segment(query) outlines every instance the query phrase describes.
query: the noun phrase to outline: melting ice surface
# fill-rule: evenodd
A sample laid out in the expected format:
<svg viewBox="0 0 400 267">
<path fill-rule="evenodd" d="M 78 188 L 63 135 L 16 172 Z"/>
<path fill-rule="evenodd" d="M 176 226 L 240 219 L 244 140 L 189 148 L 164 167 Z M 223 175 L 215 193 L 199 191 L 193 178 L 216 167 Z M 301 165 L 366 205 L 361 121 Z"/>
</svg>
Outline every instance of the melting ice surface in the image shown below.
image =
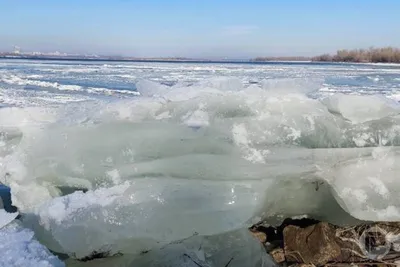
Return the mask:
<svg viewBox="0 0 400 267">
<path fill-rule="evenodd" d="M 130 255 L 121 266 L 159 265 L 188 266 L 201 262 L 202 266 L 218 266 L 230 259 L 228 251 L 241 251 L 230 266 L 243 266 L 243 260 L 252 266 L 271 266 L 272 262 L 267 258 L 257 242 L 242 230 L 261 219 L 278 224 L 282 218 L 304 214 L 339 224 L 355 223 L 359 220 L 400 220 L 399 178 L 400 107 L 397 101 L 399 68 L 367 65 L 279 64 L 274 65 L 117 63 L 103 65 L 96 63 L 2 61 L 0 65 L 0 100 L 5 105 L 0 111 L 0 182 L 12 187 L 12 203 L 20 209 L 22 225 L 33 230 L 37 239 L 53 252 L 69 255 L 72 259 L 85 259 L 98 255 Z"/>
</svg>

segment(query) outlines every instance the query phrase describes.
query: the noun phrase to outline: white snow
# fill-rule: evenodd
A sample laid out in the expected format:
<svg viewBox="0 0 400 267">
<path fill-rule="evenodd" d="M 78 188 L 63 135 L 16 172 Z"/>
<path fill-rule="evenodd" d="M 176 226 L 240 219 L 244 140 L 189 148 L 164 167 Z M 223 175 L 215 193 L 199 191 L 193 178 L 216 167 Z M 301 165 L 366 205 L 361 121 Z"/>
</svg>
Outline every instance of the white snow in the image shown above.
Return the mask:
<svg viewBox="0 0 400 267">
<path fill-rule="evenodd" d="M 0 267 L 29 267 L 33 266 L 38 267 L 62 267 L 66 265 L 58 259 L 58 258 L 50 253 L 48 249 L 35 240 L 33 231 L 22 227 L 17 221 L 12 222 L 18 214 L 16 213 L 8 213 L 3 210 L 0 210 L 0 252 L 1 250 L 0 263 Z"/>
</svg>

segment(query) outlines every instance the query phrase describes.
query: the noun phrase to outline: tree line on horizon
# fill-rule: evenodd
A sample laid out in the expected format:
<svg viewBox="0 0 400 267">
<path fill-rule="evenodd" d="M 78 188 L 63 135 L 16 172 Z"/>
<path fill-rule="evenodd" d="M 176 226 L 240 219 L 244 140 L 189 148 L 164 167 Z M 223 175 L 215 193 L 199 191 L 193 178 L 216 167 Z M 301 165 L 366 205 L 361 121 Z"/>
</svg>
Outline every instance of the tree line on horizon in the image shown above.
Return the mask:
<svg viewBox="0 0 400 267">
<path fill-rule="evenodd" d="M 252 60 L 255 61 L 308 61 L 331 62 L 345 62 L 368 63 L 400 63 L 400 48 L 389 47 L 377 48 L 373 48 L 366 49 L 355 49 L 349 50 L 345 49 L 339 50 L 334 54 L 325 54 L 313 57 L 295 57 L 297 56 L 289 57 L 258 57 Z"/>
<path fill-rule="evenodd" d="M 392 47 L 384 47 L 382 48 L 356 49 L 348 50 L 344 49 L 342 50 L 338 50 L 335 55 L 325 54 L 321 55 L 311 58 L 312 61 L 335 62 L 357 62 L 361 63 L 365 62 L 378 63 L 400 63 L 400 49 Z"/>
</svg>

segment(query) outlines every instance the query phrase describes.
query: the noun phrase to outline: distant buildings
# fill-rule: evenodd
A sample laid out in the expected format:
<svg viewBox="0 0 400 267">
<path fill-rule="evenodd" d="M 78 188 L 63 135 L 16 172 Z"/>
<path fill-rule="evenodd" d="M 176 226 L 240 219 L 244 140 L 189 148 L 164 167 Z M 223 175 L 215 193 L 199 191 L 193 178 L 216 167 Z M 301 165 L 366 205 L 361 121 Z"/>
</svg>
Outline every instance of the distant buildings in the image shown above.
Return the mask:
<svg viewBox="0 0 400 267">
<path fill-rule="evenodd" d="M 13 53 L 17 55 L 21 54 L 20 53 L 20 47 L 16 46 L 14 46 L 14 48 Z"/>
<path fill-rule="evenodd" d="M 68 56 L 68 54 L 66 53 L 62 53 L 58 51 L 52 52 L 23 52 L 19 46 L 14 46 L 14 48 L 12 52 L 10 54 L 16 55 L 27 56 L 59 56 L 63 57 L 64 56 Z"/>
<path fill-rule="evenodd" d="M 28 58 L 36 59 L 40 58 L 47 59 L 45 58 L 56 59 L 89 59 L 95 59 L 100 58 L 100 56 L 93 54 L 94 55 L 87 54 L 83 55 L 79 54 L 70 54 L 62 52 L 57 51 L 53 52 L 38 52 L 36 51 L 32 52 L 24 51 L 18 46 L 14 46 L 12 51 L 10 52 L 0 52 L 0 57 L 3 58 L 23 58 L 30 59 Z"/>
</svg>

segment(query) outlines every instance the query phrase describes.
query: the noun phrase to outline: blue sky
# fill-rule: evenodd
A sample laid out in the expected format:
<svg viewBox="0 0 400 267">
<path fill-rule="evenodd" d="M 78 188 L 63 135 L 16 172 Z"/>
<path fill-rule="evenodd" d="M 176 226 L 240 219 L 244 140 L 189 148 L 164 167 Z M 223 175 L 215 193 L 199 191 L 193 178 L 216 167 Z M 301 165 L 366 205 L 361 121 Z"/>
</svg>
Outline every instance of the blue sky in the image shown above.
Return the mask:
<svg viewBox="0 0 400 267">
<path fill-rule="evenodd" d="M 356 48 L 374 46 L 400 46 L 400 1 L 396 0 L 319 0 L 283 0 L 279 1 L 257 0 L 163 0 L 108 0 L 0 0 L 0 51 L 11 50 L 13 45 L 17 45 L 26 51 L 59 51 L 73 53 L 90 53 L 124 55 L 147 57 L 156 56 L 217 57 L 242 58 L 260 56 L 312 55 L 328 52 L 333 52 L 341 48 Z"/>
</svg>

